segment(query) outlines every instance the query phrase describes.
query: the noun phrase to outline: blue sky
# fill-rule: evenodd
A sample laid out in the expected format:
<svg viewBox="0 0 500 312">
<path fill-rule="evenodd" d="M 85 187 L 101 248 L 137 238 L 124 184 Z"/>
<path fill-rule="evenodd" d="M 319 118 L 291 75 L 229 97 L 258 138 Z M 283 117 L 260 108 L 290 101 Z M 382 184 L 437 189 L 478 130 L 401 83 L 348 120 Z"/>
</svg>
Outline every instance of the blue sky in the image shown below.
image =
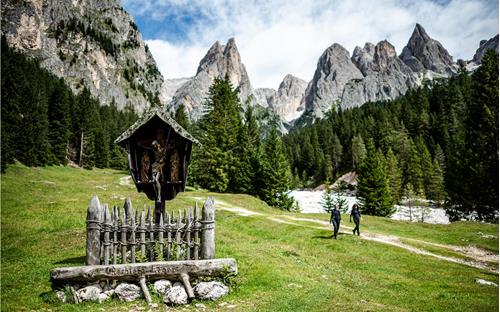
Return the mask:
<svg viewBox="0 0 500 312">
<path fill-rule="evenodd" d="M 338 1 L 316 0 L 275 0 L 271 1 L 253 0 L 213 0 L 123 0 L 124 7 L 133 16 L 159 67 L 165 78 L 187 77 L 194 75 L 199 62 L 211 45 L 217 40 L 224 44 L 233 36 L 254 87 L 277 87 L 285 75 L 290 73 L 308 81 L 312 78 L 318 58 L 326 48 L 336 41 L 352 52 L 355 46 L 363 46 L 365 42 L 377 43 L 382 40 L 391 41 L 399 54 L 407 42 L 417 22 L 423 25 L 429 35 L 442 43 L 454 58 L 471 59 L 481 40 L 490 38 L 498 33 L 498 1 L 476 0 L 387 0 L 365 1 L 346 0 Z"/>
</svg>

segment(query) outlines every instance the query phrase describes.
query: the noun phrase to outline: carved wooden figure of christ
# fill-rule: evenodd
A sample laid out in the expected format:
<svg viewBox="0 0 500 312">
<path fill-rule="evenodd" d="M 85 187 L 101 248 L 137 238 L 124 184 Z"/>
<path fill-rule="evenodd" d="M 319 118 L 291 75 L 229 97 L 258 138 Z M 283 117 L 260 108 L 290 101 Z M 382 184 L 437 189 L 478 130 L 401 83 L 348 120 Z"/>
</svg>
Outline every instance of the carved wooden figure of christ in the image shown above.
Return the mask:
<svg viewBox="0 0 500 312">
<path fill-rule="evenodd" d="M 161 183 L 163 179 L 163 169 L 165 164 L 165 160 L 167 148 L 161 146 L 158 141 L 154 140 L 152 143 L 152 147 L 155 155 L 155 159 L 153 165 L 152 163 L 152 167 L 153 185 L 155 190 L 156 196 L 156 202 L 160 203 L 162 202 L 161 195 Z"/>
</svg>

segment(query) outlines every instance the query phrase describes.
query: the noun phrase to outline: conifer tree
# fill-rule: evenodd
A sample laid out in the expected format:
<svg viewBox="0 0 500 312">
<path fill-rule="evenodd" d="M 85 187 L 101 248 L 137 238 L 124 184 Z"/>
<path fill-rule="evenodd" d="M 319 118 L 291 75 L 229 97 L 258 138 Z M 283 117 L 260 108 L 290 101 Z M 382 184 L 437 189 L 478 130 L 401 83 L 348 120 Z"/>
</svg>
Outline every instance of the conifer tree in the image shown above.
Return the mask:
<svg viewBox="0 0 500 312">
<path fill-rule="evenodd" d="M 237 188 L 239 183 L 236 178 L 235 172 L 239 165 L 239 160 L 233 151 L 237 149 L 241 126 L 241 118 L 239 114 L 239 103 L 237 92 L 226 77 L 225 79 L 216 78 L 209 90 L 209 96 L 206 103 L 209 111 L 202 119 L 199 124 L 200 130 L 200 140 L 203 146 L 197 156 L 197 161 L 192 168 L 196 181 L 199 185 L 212 191 L 223 192 L 227 191 L 230 184 L 232 188 Z"/>
<path fill-rule="evenodd" d="M 321 201 L 321 205 L 325 212 L 330 213 L 334 209 L 335 205 L 335 200 L 334 195 L 331 189 L 330 180 L 327 179 L 325 182 L 325 191 L 322 197 Z"/>
<path fill-rule="evenodd" d="M 352 149 L 352 162 L 353 168 L 357 169 L 359 166 L 364 160 L 367 154 L 367 152 L 363 139 L 359 134 L 352 139 L 352 145 L 351 143 Z"/>
<path fill-rule="evenodd" d="M 361 166 L 358 178 L 358 187 L 357 196 L 360 200 L 361 206 L 365 214 L 381 216 L 389 216 L 394 212 L 393 203 L 385 174 L 380 160 L 377 156 L 377 152 L 374 145 L 373 140 L 369 139 L 367 143 L 366 148 L 367 152 L 366 157 Z"/>
<path fill-rule="evenodd" d="M 56 82 L 50 99 L 48 112 L 49 126 L 49 141 L 51 149 L 50 157 L 51 155 L 50 163 L 55 164 L 67 164 L 67 150 L 69 141 L 70 133 L 69 108 L 70 95 L 62 79 Z"/>
<path fill-rule="evenodd" d="M 289 165 L 284 153 L 284 149 L 282 145 L 282 141 L 278 135 L 276 128 L 273 128 L 265 143 L 264 150 L 265 151 L 262 163 L 262 168 L 261 172 L 262 178 L 262 184 L 258 192 L 260 197 L 267 203 L 272 206 L 278 207 L 287 210 L 292 210 L 294 205 L 294 200 L 289 197 L 286 193 L 289 190 L 291 177 L 291 173 Z"/>
<path fill-rule="evenodd" d="M 190 131 L 190 124 L 189 119 L 186 113 L 186 110 L 184 104 L 182 104 L 176 109 L 175 113 L 174 118 L 178 124 L 188 131 Z"/>
</svg>

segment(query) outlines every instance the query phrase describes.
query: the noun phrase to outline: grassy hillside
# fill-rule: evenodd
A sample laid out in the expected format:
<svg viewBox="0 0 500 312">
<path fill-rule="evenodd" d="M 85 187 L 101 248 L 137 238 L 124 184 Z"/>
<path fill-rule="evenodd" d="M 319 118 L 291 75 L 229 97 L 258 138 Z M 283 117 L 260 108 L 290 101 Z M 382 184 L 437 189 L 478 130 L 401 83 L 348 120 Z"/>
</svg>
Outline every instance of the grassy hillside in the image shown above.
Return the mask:
<svg viewBox="0 0 500 312">
<path fill-rule="evenodd" d="M 213 195 L 217 204 L 216 230 L 217 257 L 235 257 L 239 267 L 238 287 L 228 296 L 214 303 L 204 303 L 208 310 L 265 311 L 488 311 L 498 310 L 498 287 L 476 285 L 475 278 L 481 278 L 498 283 L 498 274 L 491 271 L 498 263 L 485 263 L 486 270 L 438 259 L 432 256 L 415 254 L 403 248 L 348 235 L 349 228 L 342 228 L 343 233 L 337 241 L 331 240 L 331 232 L 324 223 L 329 217 L 323 214 L 293 214 L 271 209 L 261 201 L 247 195 L 213 194 L 202 191 L 191 191 L 180 194 L 175 201 L 167 203 L 168 209 L 184 208 L 194 204 L 195 199 Z M 110 170 L 83 170 L 65 167 L 27 168 L 19 164 L 8 168 L 1 181 L 2 199 L 1 223 L 2 229 L 1 259 L 2 263 L 1 311 L 39 310 L 74 311 L 94 311 L 102 307 L 108 311 L 122 311 L 147 309 L 145 302 L 128 303 L 110 302 L 101 305 L 93 304 L 70 305 L 44 302 L 43 294 L 50 291 L 49 272 L 53 267 L 84 264 L 85 251 L 85 222 L 86 208 L 92 194 L 97 194 L 103 203 L 123 205 L 123 198 L 129 196 L 136 207 L 148 203 L 144 194 L 137 193 L 133 185 L 126 184 L 125 172 Z M 470 261 L 474 258 L 456 248 L 471 245 L 498 255 L 498 225 L 462 222 L 446 225 L 413 224 L 374 217 L 363 216 L 361 229 L 362 233 L 397 236 L 403 243 L 437 255 Z M 248 209 L 258 214 L 243 217 L 226 209 Z M 349 227 L 348 216 L 344 216 L 343 224 Z M 197 310 L 192 303 L 186 310 Z M 227 302 L 223 308 L 218 305 Z"/>
</svg>

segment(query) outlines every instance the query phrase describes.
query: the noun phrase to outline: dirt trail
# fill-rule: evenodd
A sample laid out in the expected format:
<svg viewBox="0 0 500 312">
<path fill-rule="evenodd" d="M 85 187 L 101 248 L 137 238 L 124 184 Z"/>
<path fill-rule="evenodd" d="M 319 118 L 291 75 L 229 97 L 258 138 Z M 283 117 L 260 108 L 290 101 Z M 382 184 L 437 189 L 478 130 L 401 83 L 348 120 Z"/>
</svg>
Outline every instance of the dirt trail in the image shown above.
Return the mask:
<svg viewBox="0 0 500 312">
<path fill-rule="evenodd" d="M 474 246 L 458 246 L 434 243 L 415 239 L 365 232 L 360 237 L 366 240 L 373 241 L 401 248 L 413 253 L 433 257 L 440 260 L 461 264 L 480 269 L 486 270 L 491 272 L 498 273 L 498 266 L 493 267 L 487 263 L 498 263 L 499 259 L 498 254 L 491 253 Z M 327 229 L 331 230 L 331 226 L 329 222 L 322 220 L 297 217 L 294 216 L 262 213 L 253 211 L 240 207 L 232 206 L 225 202 L 218 200 L 216 203 L 218 209 L 228 211 L 245 217 L 252 216 L 262 216 L 273 222 L 316 229 Z M 401 239 L 448 250 L 450 250 L 468 258 L 464 259 L 440 255 L 402 242 Z M 352 235 L 352 228 L 341 224 L 341 229 L 345 229 L 349 231 L 339 231 L 348 235 Z M 314 223 L 321 226 L 310 226 L 294 222 L 294 221 Z"/>
</svg>

